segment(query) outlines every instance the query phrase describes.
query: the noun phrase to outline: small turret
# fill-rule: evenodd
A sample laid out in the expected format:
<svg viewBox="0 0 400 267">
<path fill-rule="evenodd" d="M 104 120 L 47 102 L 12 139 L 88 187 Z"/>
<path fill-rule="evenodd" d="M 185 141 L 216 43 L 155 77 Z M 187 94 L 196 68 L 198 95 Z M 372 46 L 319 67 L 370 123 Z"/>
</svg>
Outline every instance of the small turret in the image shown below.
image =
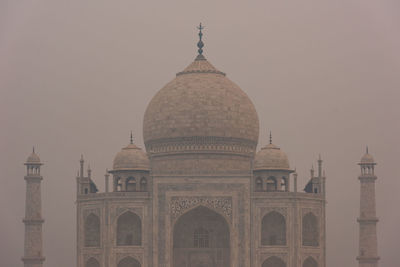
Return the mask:
<svg viewBox="0 0 400 267">
<path fill-rule="evenodd" d="M 321 194 L 325 195 L 325 182 L 326 178 L 325 177 L 325 173 L 322 168 L 322 164 L 323 162 L 321 156 L 319 155 L 318 161 L 318 165 L 317 176 L 315 176 L 315 172 L 313 164 L 310 170 L 310 179 L 306 186 L 305 186 L 304 190 L 306 193 Z"/>
<path fill-rule="evenodd" d="M 88 165 L 87 174 L 86 178 L 84 175 L 84 162 L 83 155 L 81 155 L 80 164 L 80 172 L 78 173 L 77 182 L 77 195 L 83 195 L 91 193 L 95 193 L 98 191 L 97 187 L 91 178 L 91 170 L 90 165 Z"/>
</svg>

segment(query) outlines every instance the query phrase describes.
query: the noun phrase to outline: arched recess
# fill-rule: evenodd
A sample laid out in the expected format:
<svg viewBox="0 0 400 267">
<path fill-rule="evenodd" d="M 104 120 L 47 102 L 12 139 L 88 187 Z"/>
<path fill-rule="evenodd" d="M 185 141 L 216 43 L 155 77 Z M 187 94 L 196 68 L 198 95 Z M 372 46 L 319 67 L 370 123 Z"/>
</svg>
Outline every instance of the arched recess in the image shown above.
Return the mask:
<svg viewBox="0 0 400 267">
<path fill-rule="evenodd" d="M 304 216 L 302 222 L 302 242 L 303 246 L 312 246 L 314 247 L 319 246 L 319 233 L 318 220 L 316 216 L 311 212 L 310 212 L 305 215 Z"/>
<path fill-rule="evenodd" d="M 86 261 L 85 267 L 100 267 L 100 265 L 98 261 L 94 258 L 93 257 L 91 258 Z"/>
<path fill-rule="evenodd" d="M 303 263 L 302 267 L 318 267 L 318 263 L 317 262 L 314 258 L 310 256 L 311 257 L 306 258 L 306 259 Z"/>
<path fill-rule="evenodd" d="M 134 245 L 138 246 L 141 245 L 142 228 L 141 224 L 141 220 L 139 216 L 132 212 L 128 211 L 121 215 L 120 215 L 117 221 L 117 246 L 130 246 Z"/>
<path fill-rule="evenodd" d="M 173 229 L 173 257 L 174 267 L 188 266 L 199 267 L 230 267 L 230 232 L 228 223 L 222 215 L 204 206 L 199 206 L 183 214 L 176 222 Z"/>
<path fill-rule="evenodd" d="M 267 191 L 277 191 L 277 181 L 275 177 L 271 176 L 267 178 Z"/>
<path fill-rule="evenodd" d="M 84 224 L 84 241 L 85 247 L 99 247 L 100 245 L 100 220 L 98 216 L 92 213 L 86 217 Z"/>
<path fill-rule="evenodd" d="M 140 181 L 140 191 L 147 191 L 147 179 L 144 177 L 142 177 Z"/>
<path fill-rule="evenodd" d="M 122 187 L 123 183 L 122 182 L 122 178 L 120 177 L 115 177 L 114 180 L 114 191 L 122 191 Z"/>
<path fill-rule="evenodd" d="M 126 181 L 126 191 L 136 191 L 136 179 L 133 177 L 129 177 Z"/>
<path fill-rule="evenodd" d="M 141 265 L 139 261 L 132 257 L 126 257 L 119 261 L 119 262 L 117 267 L 140 267 Z"/>
<path fill-rule="evenodd" d="M 286 265 L 284 261 L 280 258 L 275 256 L 271 256 L 273 257 L 270 257 L 266 260 L 263 262 L 262 267 L 286 267 Z"/>
<path fill-rule="evenodd" d="M 282 246 L 286 245 L 286 222 L 284 216 L 276 211 L 272 211 L 265 215 L 262 220 L 261 227 L 261 244 L 268 246 Z"/>
</svg>

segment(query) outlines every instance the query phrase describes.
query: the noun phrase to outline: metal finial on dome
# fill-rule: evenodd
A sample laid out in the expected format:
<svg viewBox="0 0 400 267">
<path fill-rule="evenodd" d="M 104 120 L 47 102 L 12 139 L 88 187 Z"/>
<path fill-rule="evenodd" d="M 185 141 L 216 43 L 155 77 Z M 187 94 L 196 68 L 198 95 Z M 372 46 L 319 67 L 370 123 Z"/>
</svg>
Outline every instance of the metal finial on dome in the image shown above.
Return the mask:
<svg viewBox="0 0 400 267">
<path fill-rule="evenodd" d="M 35 147 L 33 145 L 32 153 L 35 153 Z"/>
<path fill-rule="evenodd" d="M 204 43 L 203 44 L 202 38 L 203 34 L 202 31 L 204 28 L 201 23 L 200 23 L 198 27 L 197 28 L 199 31 L 199 40 L 197 44 L 198 50 L 198 55 L 196 59 L 197 60 L 203 60 L 206 58 L 202 55 L 203 51 Z"/>
<path fill-rule="evenodd" d="M 366 154 L 369 154 L 368 150 L 368 146 L 366 146 Z"/>
<path fill-rule="evenodd" d="M 130 139 L 130 144 L 133 144 L 133 135 L 131 130 Z"/>
<path fill-rule="evenodd" d="M 272 133 L 270 130 L 269 143 L 270 144 L 272 144 Z"/>
</svg>

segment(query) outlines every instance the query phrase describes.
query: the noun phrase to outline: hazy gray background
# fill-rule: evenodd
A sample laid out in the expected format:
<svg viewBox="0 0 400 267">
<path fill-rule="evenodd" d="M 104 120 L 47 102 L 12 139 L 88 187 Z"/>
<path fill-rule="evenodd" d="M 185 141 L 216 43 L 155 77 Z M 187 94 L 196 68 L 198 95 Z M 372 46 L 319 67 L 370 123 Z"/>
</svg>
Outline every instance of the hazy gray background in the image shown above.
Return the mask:
<svg viewBox="0 0 400 267">
<path fill-rule="evenodd" d="M 146 106 L 155 93 L 193 60 L 196 54 L 197 32 L 195 28 L 201 20 L 206 27 L 204 37 L 206 57 L 249 95 L 257 109 L 261 123 L 260 146 L 267 143 L 267 131 L 272 130 L 274 142 L 287 152 L 292 167 L 298 167 L 301 188 L 306 183 L 311 165 L 321 152 L 327 176 L 328 204 L 328 267 L 358 267 L 356 260 L 358 241 L 359 184 L 357 163 L 368 145 L 377 162 L 377 195 L 380 266 L 397 267 L 400 241 L 400 183 L 399 179 L 400 131 L 399 121 L 400 83 L 400 4 L 399 0 L 271 1 L 85 1 L 10 1 L 0 0 L 0 171 L 0 266 L 22 266 L 23 244 L 23 226 L 25 187 L 23 163 L 34 145 L 44 163 L 43 172 L 44 253 L 48 267 L 75 267 L 75 179 L 81 152 L 91 164 L 95 179 L 100 189 L 104 188 L 103 175 L 107 167 L 111 168 L 114 155 L 129 142 L 129 133 L 132 129 L 137 143 L 142 147 L 142 119 Z"/>
</svg>

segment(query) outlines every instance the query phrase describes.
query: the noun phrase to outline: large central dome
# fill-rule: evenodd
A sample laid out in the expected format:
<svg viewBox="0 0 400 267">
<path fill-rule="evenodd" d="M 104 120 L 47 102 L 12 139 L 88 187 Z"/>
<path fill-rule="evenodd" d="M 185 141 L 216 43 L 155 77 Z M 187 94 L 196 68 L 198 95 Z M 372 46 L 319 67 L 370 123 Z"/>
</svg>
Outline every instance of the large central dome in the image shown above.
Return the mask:
<svg viewBox="0 0 400 267">
<path fill-rule="evenodd" d="M 224 140 L 229 142 L 230 144 L 240 142 L 255 149 L 258 140 L 259 128 L 258 116 L 252 103 L 246 94 L 234 83 L 227 78 L 224 73 L 219 71 L 203 57 L 200 56 L 182 72 L 177 73 L 176 78 L 167 84 L 153 97 L 146 110 L 143 123 L 144 139 L 148 153 L 161 152 L 163 144 L 179 141 L 191 145 L 195 143 L 203 144 L 210 147 L 197 148 L 201 150 L 221 150 L 217 148 L 211 148 L 212 143 Z M 180 150 L 197 150 L 191 146 Z M 224 150 L 230 148 L 220 148 Z"/>
</svg>

